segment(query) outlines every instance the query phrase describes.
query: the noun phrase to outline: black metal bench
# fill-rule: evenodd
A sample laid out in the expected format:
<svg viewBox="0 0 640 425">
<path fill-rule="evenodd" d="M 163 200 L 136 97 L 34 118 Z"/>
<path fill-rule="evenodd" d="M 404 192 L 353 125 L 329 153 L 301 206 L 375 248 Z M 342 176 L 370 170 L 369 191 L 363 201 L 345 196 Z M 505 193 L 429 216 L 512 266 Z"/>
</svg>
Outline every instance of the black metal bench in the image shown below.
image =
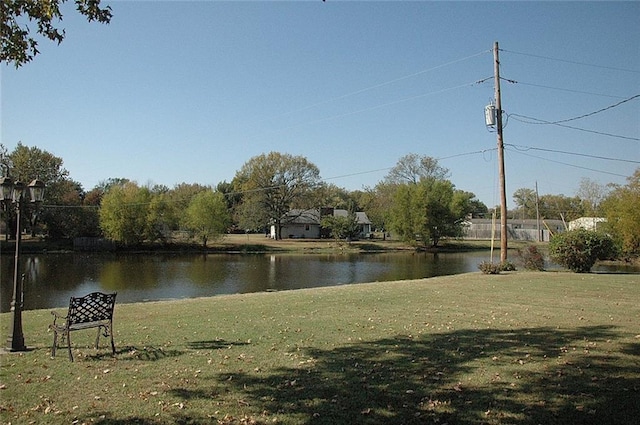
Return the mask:
<svg viewBox="0 0 640 425">
<path fill-rule="evenodd" d="M 115 346 L 113 336 L 113 314 L 115 303 L 116 293 L 108 294 L 98 292 L 94 292 L 82 297 L 71 297 L 67 315 L 63 316 L 54 311 L 50 312 L 54 315 L 54 322 L 48 327 L 54 332 L 54 336 L 51 356 L 55 357 L 57 345 L 58 334 L 62 334 L 63 339 L 66 335 L 68 346 L 69 359 L 73 362 L 70 334 L 73 331 L 94 328 L 98 328 L 96 340 L 96 350 L 98 347 L 101 330 L 104 337 L 110 337 L 111 343 L 112 353 L 115 354 Z M 58 319 L 65 321 L 56 323 Z"/>
</svg>

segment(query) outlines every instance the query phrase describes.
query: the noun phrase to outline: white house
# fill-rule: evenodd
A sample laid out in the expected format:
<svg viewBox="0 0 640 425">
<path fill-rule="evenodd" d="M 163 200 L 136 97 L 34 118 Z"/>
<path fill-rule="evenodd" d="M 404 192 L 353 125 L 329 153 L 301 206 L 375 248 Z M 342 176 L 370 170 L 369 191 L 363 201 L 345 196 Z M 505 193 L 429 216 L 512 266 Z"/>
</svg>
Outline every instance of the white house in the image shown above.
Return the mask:
<svg viewBox="0 0 640 425">
<path fill-rule="evenodd" d="M 601 227 L 601 223 L 606 223 L 606 218 L 600 217 L 581 217 L 568 223 L 568 229 L 573 230 L 581 228 L 588 230 L 597 230 Z"/>
<path fill-rule="evenodd" d="M 303 238 L 316 239 L 324 237 L 328 237 L 328 235 L 321 226 L 322 217 L 329 215 L 336 217 L 347 217 L 349 213 L 347 210 L 330 208 L 323 208 L 320 210 L 316 209 L 302 210 L 291 210 L 282 221 L 281 230 L 281 234 L 283 238 Z M 359 237 L 364 238 L 368 237 L 371 233 L 371 222 L 365 212 L 356 212 L 356 216 L 357 222 L 360 227 Z M 276 239 L 278 230 L 274 224 L 270 228 L 270 237 Z"/>
</svg>

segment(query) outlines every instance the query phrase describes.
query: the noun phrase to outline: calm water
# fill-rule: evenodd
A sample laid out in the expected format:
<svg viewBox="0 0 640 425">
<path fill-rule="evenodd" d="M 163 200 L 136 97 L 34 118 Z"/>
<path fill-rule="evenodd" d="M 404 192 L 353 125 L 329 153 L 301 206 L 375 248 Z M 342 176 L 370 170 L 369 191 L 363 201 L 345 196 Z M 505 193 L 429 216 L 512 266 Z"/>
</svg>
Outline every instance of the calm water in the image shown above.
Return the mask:
<svg viewBox="0 0 640 425">
<path fill-rule="evenodd" d="M 24 294 L 24 310 L 66 307 L 71 296 L 80 296 L 95 291 L 109 292 L 118 291 L 118 303 L 212 296 L 216 295 L 306 288 L 368 282 L 413 279 L 478 271 L 477 264 L 489 260 L 490 252 L 436 254 L 413 253 L 297 255 L 281 254 L 277 255 L 267 254 L 245 255 L 235 254 L 191 255 L 118 255 L 96 254 L 58 254 L 22 255 L 21 271 L 25 273 Z M 2 255 L 0 266 L 0 312 L 9 312 L 12 295 L 13 256 Z M 608 269 L 600 267 L 593 271 L 640 272 L 635 270 Z"/>
<path fill-rule="evenodd" d="M 343 255 L 257 255 L 222 254 L 206 255 L 135 255 L 65 254 L 22 255 L 22 270 L 25 274 L 24 293 L 24 310 L 67 307 L 70 296 L 81 296 L 93 291 L 118 292 L 118 303 L 124 303 L 168 299 L 200 297 L 227 294 L 296 289 L 357 283 L 421 278 L 477 271 L 477 264 L 488 259 L 488 253 L 437 254 L 396 253 Z M 12 292 L 13 256 L 3 255 L 1 259 L 1 312 L 9 312 Z"/>
</svg>

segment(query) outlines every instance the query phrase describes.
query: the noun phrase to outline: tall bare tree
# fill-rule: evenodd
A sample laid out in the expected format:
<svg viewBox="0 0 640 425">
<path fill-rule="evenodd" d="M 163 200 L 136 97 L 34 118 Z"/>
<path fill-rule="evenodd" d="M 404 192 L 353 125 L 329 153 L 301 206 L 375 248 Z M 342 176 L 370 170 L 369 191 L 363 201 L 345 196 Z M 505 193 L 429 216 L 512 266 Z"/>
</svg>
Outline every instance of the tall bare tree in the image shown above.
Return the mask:
<svg viewBox="0 0 640 425">
<path fill-rule="evenodd" d="M 580 198 L 584 205 L 585 213 L 589 216 L 598 216 L 601 214 L 600 207 L 601 202 L 606 198 L 608 190 L 606 186 L 602 185 L 597 182 L 587 178 L 582 178 L 580 182 L 579 187 L 575 195 Z"/>
<path fill-rule="evenodd" d="M 427 156 L 421 156 L 413 153 L 401 157 L 385 178 L 385 182 L 394 184 L 409 183 L 415 184 L 424 179 L 444 180 L 449 178 L 449 170 L 439 165 L 437 159 Z"/>
</svg>

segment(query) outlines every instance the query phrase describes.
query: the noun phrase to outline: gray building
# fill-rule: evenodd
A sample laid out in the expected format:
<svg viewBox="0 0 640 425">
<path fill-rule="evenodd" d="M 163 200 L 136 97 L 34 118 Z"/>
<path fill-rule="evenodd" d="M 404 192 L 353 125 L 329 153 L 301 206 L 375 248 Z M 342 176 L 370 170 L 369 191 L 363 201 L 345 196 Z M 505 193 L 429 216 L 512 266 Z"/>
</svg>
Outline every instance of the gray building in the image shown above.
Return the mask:
<svg viewBox="0 0 640 425">
<path fill-rule="evenodd" d="M 511 219 L 507 219 L 507 227 L 508 239 L 514 240 L 535 241 L 549 241 L 552 235 L 565 231 L 565 223 L 561 220 Z M 501 227 L 499 218 L 495 220 L 489 219 L 469 219 L 464 222 L 463 238 L 468 239 L 478 239 L 487 240 L 492 238 L 501 239 Z"/>
</svg>

